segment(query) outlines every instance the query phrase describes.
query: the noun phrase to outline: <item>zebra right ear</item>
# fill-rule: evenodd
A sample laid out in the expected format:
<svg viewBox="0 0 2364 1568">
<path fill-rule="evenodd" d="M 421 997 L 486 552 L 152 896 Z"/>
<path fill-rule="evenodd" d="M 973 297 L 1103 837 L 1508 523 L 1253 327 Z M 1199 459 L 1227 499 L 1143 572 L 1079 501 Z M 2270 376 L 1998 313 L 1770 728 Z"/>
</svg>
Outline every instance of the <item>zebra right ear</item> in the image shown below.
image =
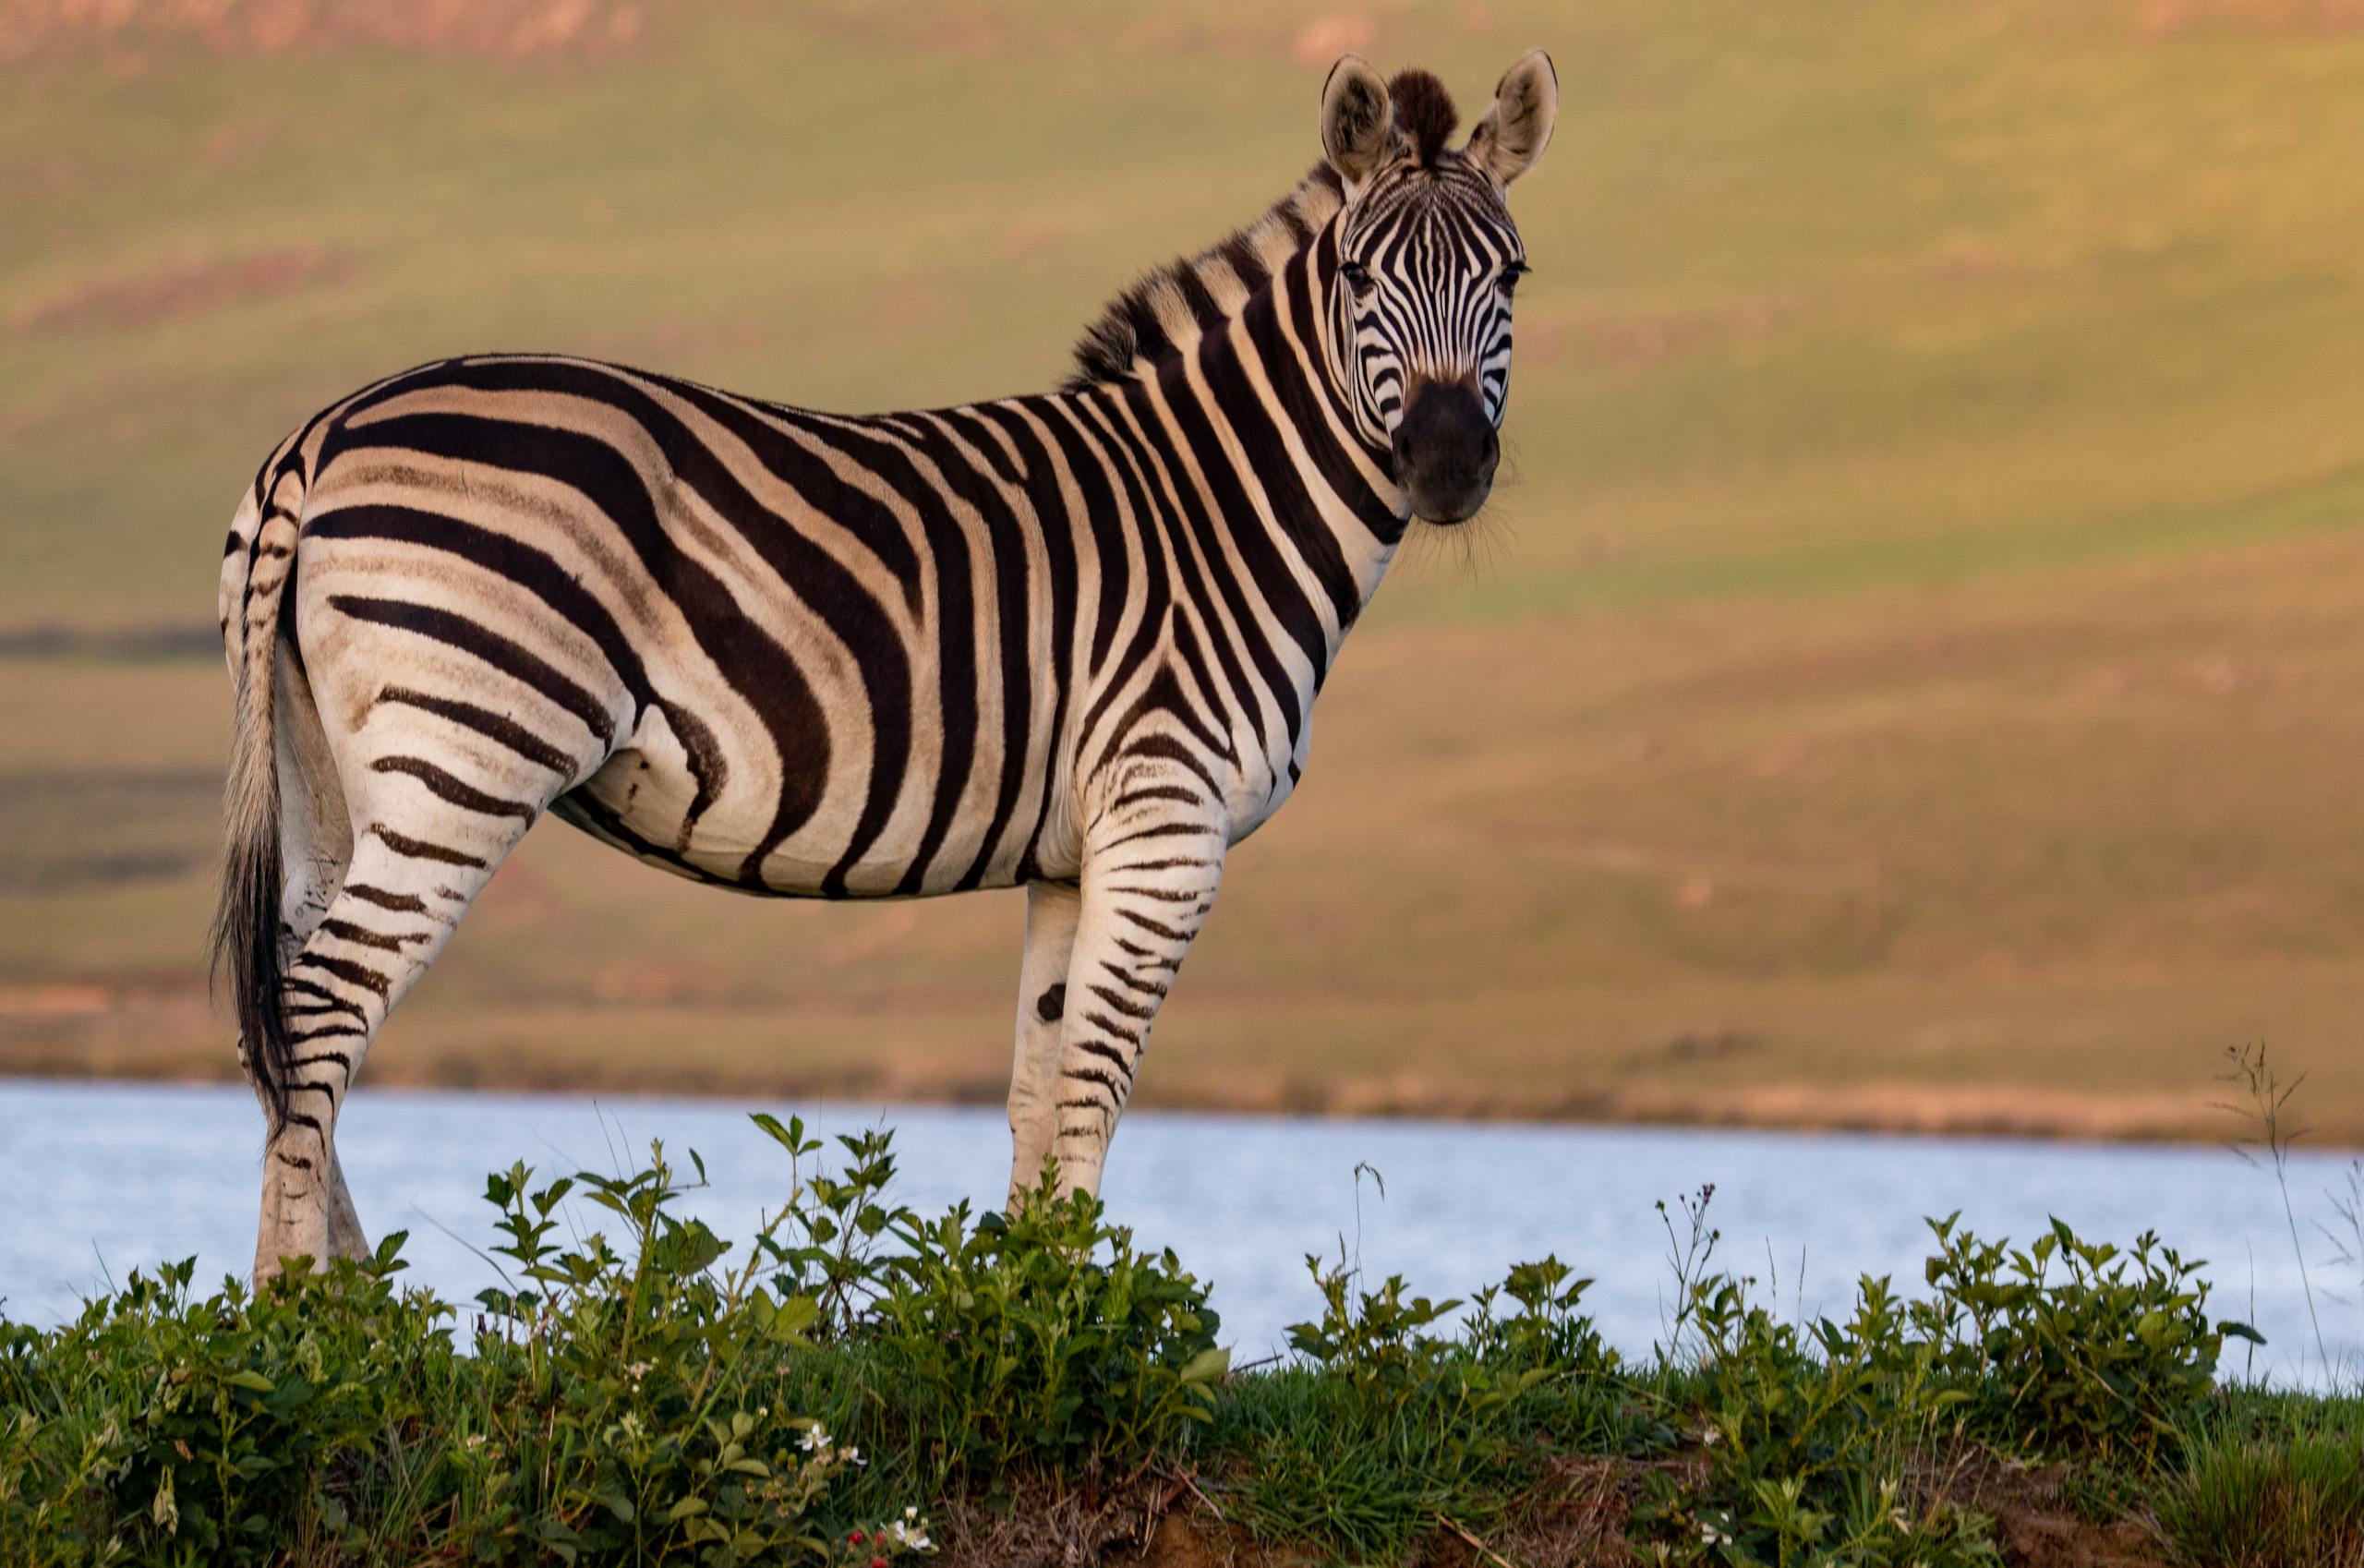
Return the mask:
<svg viewBox="0 0 2364 1568">
<path fill-rule="evenodd" d="M 1465 155 L 1505 187 L 1534 166 L 1550 139 L 1555 122 L 1558 98 L 1555 68 L 1546 52 L 1535 48 L 1523 56 L 1501 79 L 1495 101 L 1485 113 L 1465 148 Z"/>
<path fill-rule="evenodd" d="M 1393 112 L 1387 85 L 1371 66 L 1359 55 L 1348 53 L 1336 61 L 1324 85 L 1321 111 L 1321 135 L 1326 158 L 1350 187 L 1362 183 L 1377 169 L 1389 151 Z"/>
</svg>

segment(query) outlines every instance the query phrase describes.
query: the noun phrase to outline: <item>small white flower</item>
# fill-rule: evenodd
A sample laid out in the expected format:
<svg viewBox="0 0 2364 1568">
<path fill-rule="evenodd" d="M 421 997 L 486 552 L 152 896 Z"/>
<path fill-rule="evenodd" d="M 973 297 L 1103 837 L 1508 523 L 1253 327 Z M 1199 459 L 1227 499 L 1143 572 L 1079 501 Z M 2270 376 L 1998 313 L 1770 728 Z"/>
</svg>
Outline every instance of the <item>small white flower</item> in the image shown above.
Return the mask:
<svg viewBox="0 0 2364 1568">
<path fill-rule="evenodd" d="M 468 1435 L 464 1440 L 464 1446 L 471 1450 L 482 1449 L 487 1441 L 486 1435 L 481 1433 L 474 1433 Z"/>
<path fill-rule="evenodd" d="M 906 1521 L 912 1521 L 917 1519 L 917 1510 L 915 1505 L 907 1505 L 904 1511 L 904 1517 Z"/>
<path fill-rule="evenodd" d="M 1720 1441 L 1721 1433 L 1719 1429 L 1712 1425 L 1703 1427 L 1699 1434 L 1699 1440 L 1703 1446 L 1713 1447 Z"/>
<path fill-rule="evenodd" d="M 831 1446 L 831 1439 L 823 1427 L 817 1423 L 805 1429 L 800 1441 L 801 1446 L 805 1453 L 826 1453 Z"/>
<path fill-rule="evenodd" d="M 642 1360 L 629 1363 L 625 1369 L 635 1382 L 644 1379 L 647 1372 L 653 1369 L 652 1363 Z"/>
<path fill-rule="evenodd" d="M 926 1533 L 924 1524 L 914 1526 L 902 1521 L 897 1521 L 888 1526 L 886 1533 L 897 1545 L 905 1550 L 923 1552 L 933 1550 L 933 1544 Z M 915 1516 L 916 1509 L 906 1509 L 907 1518 Z"/>
</svg>

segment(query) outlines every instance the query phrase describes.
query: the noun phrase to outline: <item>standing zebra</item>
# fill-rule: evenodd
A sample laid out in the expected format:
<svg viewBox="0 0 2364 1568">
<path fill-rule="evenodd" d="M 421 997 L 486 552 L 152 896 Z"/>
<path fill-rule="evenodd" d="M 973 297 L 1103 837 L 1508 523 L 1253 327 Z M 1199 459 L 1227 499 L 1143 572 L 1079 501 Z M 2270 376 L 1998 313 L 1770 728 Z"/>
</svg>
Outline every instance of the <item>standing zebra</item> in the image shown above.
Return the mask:
<svg viewBox="0 0 2364 1568">
<path fill-rule="evenodd" d="M 1056 1157 L 1061 1188 L 1093 1189 L 1159 1007 L 1214 897 L 1225 852 L 1287 799 L 1305 764 L 1310 702 L 1413 518 L 1456 524 L 1488 499 L 1507 390 L 1513 288 L 1526 266 L 1504 194 L 1544 151 L 1556 116 L 1556 77 L 1539 50 L 1514 65 L 1467 142 L 1449 148 L 1456 112 L 1434 77 L 1341 59 L 1321 95 L 1322 164 L 1247 230 L 1149 276 L 1111 305 L 1078 349 L 1079 370 L 1059 392 L 934 411 L 846 417 L 782 406 L 615 366 L 552 356 L 468 356 L 381 380 L 314 416 L 271 455 L 234 517 L 218 601 L 238 713 L 217 948 L 235 987 L 241 1059 L 270 1124 L 256 1268 L 367 1250 L 332 1147 L 339 1108 L 371 1040 L 517 841 L 546 810 L 670 872 L 753 894 L 911 897 L 1022 884 L 1030 893 L 1009 1110 L 1015 1189 Z"/>
</svg>

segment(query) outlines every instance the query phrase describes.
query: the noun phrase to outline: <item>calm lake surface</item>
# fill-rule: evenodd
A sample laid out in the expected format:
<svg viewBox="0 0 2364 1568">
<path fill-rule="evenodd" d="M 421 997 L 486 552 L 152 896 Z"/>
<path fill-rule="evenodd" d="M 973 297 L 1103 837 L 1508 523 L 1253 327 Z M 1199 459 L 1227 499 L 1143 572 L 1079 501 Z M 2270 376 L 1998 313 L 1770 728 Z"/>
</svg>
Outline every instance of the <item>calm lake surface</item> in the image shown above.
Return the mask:
<svg viewBox="0 0 2364 1568">
<path fill-rule="evenodd" d="M 1689 1130 L 1133 1114 L 1119 1131 L 1103 1196 L 1142 1243 L 1170 1247 L 1205 1281 L 1241 1360 L 1268 1353 L 1319 1306 L 1303 1258 L 1348 1248 L 1374 1278 L 1399 1272 L 1429 1296 L 1461 1296 L 1520 1260 L 1553 1252 L 1598 1280 L 1586 1299 L 1610 1342 L 1638 1354 L 1663 1336 L 1670 1277 L 1657 1202 L 1710 1183 L 1725 1264 L 1777 1284 L 1783 1307 L 1843 1316 L 1860 1273 L 1886 1274 L 1917 1291 L 1929 1239 L 1922 1216 L 1954 1212 L 1982 1235 L 2031 1239 L 2056 1214 L 2086 1236 L 2127 1243 L 2148 1228 L 2208 1265 L 2215 1312 L 2255 1322 L 2270 1338 L 2254 1369 L 2286 1382 L 2322 1381 L 2299 1269 L 2274 1179 L 2220 1149 Z M 687 1204 L 727 1238 L 744 1238 L 785 1192 L 786 1157 L 745 1119 L 749 1108 L 798 1113 L 823 1137 L 886 1123 L 897 1130 L 899 1200 L 927 1213 L 965 1197 L 979 1208 L 999 1205 L 1009 1146 L 999 1110 L 822 1105 L 750 1107 L 692 1100 L 363 1091 L 347 1107 L 339 1138 L 349 1181 L 372 1238 L 406 1227 L 410 1280 L 463 1302 L 498 1277 L 474 1251 L 493 1242 L 483 1174 L 520 1159 L 548 1175 L 629 1168 L 660 1137 L 679 1165 L 694 1147 L 712 1178 Z M 0 1315 L 52 1324 L 130 1269 L 196 1254 L 200 1285 L 248 1266 L 259 1182 L 259 1113 L 243 1088 L 0 1081 Z M 2335 1223 L 2327 1192 L 2345 1184 L 2346 1156 L 2294 1155 L 2289 1176 L 2330 1360 L 2344 1380 L 2364 1366 L 2364 1304 L 2318 1223 Z M 2226 1372 L 2244 1370 L 2239 1345 L 2227 1344 Z M 573 1204 L 580 1228 L 608 1216 Z"/>
</svg>

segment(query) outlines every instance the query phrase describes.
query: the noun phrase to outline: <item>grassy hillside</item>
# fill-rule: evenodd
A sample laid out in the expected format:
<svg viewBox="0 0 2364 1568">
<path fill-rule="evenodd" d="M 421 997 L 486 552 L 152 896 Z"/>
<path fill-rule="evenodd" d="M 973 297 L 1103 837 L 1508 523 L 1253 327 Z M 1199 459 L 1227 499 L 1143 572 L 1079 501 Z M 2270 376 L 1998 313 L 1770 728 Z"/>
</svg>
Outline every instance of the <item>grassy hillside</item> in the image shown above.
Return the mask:
<svg viewBox="0 0 2364 1568">
<path fill-rule="evenodd" d="M 1559 140 L 1514 201 L 1538 271 L 1521 294 L 1507 487 L 1482 530 L 1416 548 L 1333 681 L 1300 802 L 1243 850 L 1143 1080 L 1148 1101 L 2145 1132 L 2202 1129 L 2218 1051 L 2268 1038 L 2336 1133 L 2364 1140 L 2364 879 L 2353 778 L 2364 738 L 2364 197 L 2355 180 L 2364 31 L 2328 0 L 1932 6 L 1478 3 L 1290 14 L 1229 2 L 1151 17 L 1052 6 L 657 5 L 545 49 L 413 30 L 348 38 L 321 6 L 309 30 L 18 28 L 44 6 L 0 5 L 0 1069 L 221 1072 L 229 1060 L 196 972 L 228 696 L 204 650 L 216 546 L 237 488 L 284 428 L 372 374 L 463 348 L 564 346 L 827 406 L 909 405 L 1048 384 L 1079 323 L 1131 271 L 1247 217 L 1309 163 L 1320 73 L 1339 47 L 1438 68 L 1471 105 L 1521 47 L 1550 46 L 1563 78 Z M 369 1064 L 375 1079 L 997 1096 L 1019 922 L 1008 898 L 854 910 L 747 904 L 667 881 L 554 827 L 534 837 Z"/>
</svg>

